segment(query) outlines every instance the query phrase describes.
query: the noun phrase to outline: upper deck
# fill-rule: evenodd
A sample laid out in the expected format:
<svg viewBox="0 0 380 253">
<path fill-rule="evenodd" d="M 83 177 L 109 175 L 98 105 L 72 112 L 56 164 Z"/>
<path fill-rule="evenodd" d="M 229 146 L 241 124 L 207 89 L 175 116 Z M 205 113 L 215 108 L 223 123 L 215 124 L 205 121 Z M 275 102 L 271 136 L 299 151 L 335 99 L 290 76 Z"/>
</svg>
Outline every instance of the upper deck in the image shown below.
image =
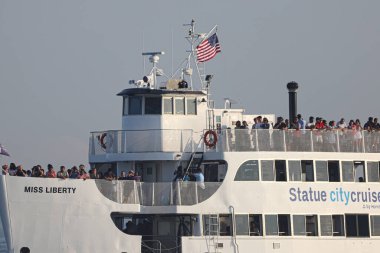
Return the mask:
<svg viewBox="0 0 380 253">
<path fill-rule="evenodd" d="M 375 131 L 333 130 L 271 130 L 256 129 L 252 130 L 248 129 L 228 129 L 217 131 L 217 141 L 215 147 L 207 147 L 202 137 L 204 133 L 194 132 L 193 130 L 186 129 L 182 130 L 136 130 L 132 131 L 124 130 L 118 130 L 102 132 L 95 132 L 91 133 L 89 155 L 94 156 L 108 154 L 165 153 L 187 153 L 202 150 L 205 152 L 313 152 L 376 153 L 380 152 L 380 132 Z M 100 140 L 103 135 L 105 145 L 102 146 Z"/>
</svg>

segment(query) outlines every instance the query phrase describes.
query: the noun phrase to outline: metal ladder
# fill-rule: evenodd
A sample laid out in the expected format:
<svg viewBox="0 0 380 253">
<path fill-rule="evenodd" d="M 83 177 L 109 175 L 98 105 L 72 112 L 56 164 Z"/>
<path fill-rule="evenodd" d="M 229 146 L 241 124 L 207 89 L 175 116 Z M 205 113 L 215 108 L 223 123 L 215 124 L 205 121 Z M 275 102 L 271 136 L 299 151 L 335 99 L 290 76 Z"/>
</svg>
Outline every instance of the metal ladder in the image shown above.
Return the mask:
<svg viewBox="0 0 380 253">
<path fill-rule="evenodd" d="M 208 219 L 207 229 L 206 240 L 207 248 L 209 253 L 218 253 L 218 249 L 219 243 L 218 238 L 219 240 L 219 216 L 216 214 L 209 214 L 207 219 Z"/>
<path fill-rule="evenodd" d="M 190 160 L 185 170 L 184 175 L 184 176 L 190 172 L 191 173 L 192 173 L 198 168 L 199 168 L 202 163 L 203 159 L 204 152 L 193 152 L 191 156 Z"/>
</svg>

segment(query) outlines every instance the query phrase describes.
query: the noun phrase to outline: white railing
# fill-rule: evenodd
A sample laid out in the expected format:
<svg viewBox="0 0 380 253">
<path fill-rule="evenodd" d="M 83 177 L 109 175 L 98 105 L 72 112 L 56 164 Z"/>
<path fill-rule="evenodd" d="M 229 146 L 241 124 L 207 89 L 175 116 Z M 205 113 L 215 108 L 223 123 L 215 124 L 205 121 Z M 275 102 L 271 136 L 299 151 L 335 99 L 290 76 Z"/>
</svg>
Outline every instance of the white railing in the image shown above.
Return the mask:
<svg viewBox="0 0 380 253">
<path fill-rule="evenodd" d="M 187 181 L 165 182 L 158 182 L 154 183 L 144 182 L 138 182 L 131 180 L 121 180 L 109 181 L 99 179 L 101 180 L 95 180 L 98 188 L 103 195 L 113 201 L 122 204 L 139 204 L 145 206 L 158 206 L 181 205 L 193 205 L 204 201 L 210 197 L 211 195 L 215 193 L 222 183 L 220 182 L 199 182 Z"/>
<path fill-rule="evenodd" d="M 217 144 L 215 148 L 209 148 L 208 151 L 222 151 L 226 152 L 247 151 L 264 151 L 287 152 L 343 152 L 366 153 L 376 153 L 380 152 L 380 131 L 374 131 L 336 130 L 279 130 L 249 129 L 228 129 L 219 132 Z"/>
<path fill-rule="evenodd" d="M 127 130 L 129 131 L 121 130 L 114 130 L 99 132 L 91 132 L 89 149 L 90 155 L 96 155 L 110 153 L 118 154 L 119 153 L 129 153 L 152 152 L 192 152 L 194 144 L 193 135 L 193 131 L 189 129 L 182 130 Z"/>
<path fill-rule="evenodd" d="M 366 153 L 376 153 L 380 152 L 380 131 L 331 130 L 285 130 L 243 129 L 227 129 L 219 131 L 215 130 L 217 133 L 218 140 L 215 147 L 209 148 L 202 143 L 204 152 L 230 152 L 249 151 L 253 152 L 264 151 L 287 152 L 343 152 Z M 93 132 L 90 138 L 90 155 L 131 153 L 150 152 L 194 152 L 198 145 L 199 135 L 191 130 L 144 130 L 128 131 L 119 130 L 115 131 Z"/>
</svg>

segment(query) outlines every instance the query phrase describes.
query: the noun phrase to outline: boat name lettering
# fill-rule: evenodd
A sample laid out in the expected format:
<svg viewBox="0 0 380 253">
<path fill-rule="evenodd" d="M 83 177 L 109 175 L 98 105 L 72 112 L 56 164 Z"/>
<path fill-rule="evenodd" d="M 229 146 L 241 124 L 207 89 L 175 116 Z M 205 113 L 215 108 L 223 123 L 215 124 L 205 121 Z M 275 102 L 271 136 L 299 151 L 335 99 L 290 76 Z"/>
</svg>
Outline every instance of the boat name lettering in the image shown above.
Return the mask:
<svg viewBox="0 0 380 253">
<path fill-rule="evenodd" d="M 315 190 L 311 187 L 304 189 L 299 187 L 295 188 L 289 188 L 289 200 L 293 202 L 331 202 L 342 203 L 347 206 L 351 203 L 380 203 L 380 191 L 372 191 L 370 187 L 366 190 L 358 191 L 346 190 L 342 187 L 337 188 L 334 190 L 327 191 L 323 190 Z"/>
<path fill-rule="evenodd" d="M 69 194 L 75 194 L 76 190 L 76 188 L 72 187 L 49 187 L 29 186 L 25 186 L 24 191 L 24 192 L 29 193 L 50 193 Z"/>
</svg>

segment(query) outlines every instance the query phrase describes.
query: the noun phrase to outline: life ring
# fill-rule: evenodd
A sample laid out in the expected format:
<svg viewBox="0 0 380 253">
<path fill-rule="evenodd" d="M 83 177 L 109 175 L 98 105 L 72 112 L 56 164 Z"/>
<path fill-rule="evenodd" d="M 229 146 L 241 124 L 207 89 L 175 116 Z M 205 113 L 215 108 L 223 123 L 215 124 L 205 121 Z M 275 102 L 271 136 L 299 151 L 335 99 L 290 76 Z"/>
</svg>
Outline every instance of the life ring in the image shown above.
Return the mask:
<svg viewBox="0 0 380 253">
<path fill-rule="evenodd" d="M 106 150 L 108 145 L 108 147 L 112 145 L 112 139 L 110 135 L 108 138 L 108 143 L 107 140 L 107 133 L 104 133 L 99 136 L 98 135 L 98 140 L 102 149 Z"/>
<path fill-rule="evenodd" d="M 206 146 L 210 148 L 214 147 L 216 145 L 217 141 L 217 134 L 216 132 L 212 130 L 209 130 L 205 132 L 204 137 L 203 139 Z"/>
</svg>

